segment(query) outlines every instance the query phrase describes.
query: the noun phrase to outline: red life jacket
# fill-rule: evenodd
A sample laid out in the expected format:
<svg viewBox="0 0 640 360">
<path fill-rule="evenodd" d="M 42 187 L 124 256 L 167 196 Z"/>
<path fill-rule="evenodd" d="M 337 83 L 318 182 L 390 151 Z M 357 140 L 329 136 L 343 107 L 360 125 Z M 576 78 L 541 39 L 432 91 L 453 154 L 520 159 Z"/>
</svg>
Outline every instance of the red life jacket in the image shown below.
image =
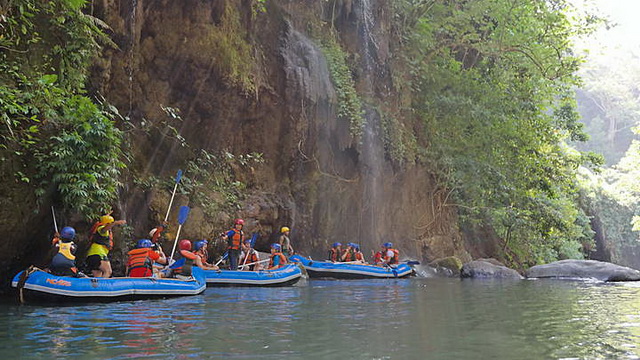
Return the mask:
<svg viewBox="0 0 640 360">
<path fill-rule="evenodd" d="M 151 250 L 148 248 L 140 248 L 138 249 L 134 249 L 128 252 L 129 257 L 127 263 L 128 271 L 127 276 L 130 276 L 132 270 L 138 268 L 145 268 L 149 271 L 144 271 L 144 277 L 153 275 L 152 266 L 153 262 L 148 255 Z"/>
<path fill-rule="evenodd" d="M 278 267 L 281 267 L 287 264 L 287 260 L 285 256 L 280 252 L 272 253 L 269 264 L 269 267 L 270 269 L 273 265 L 275 256 L 276 257 L 280 257 L 280 259 Z"/>
<path fill-rule="evenodd" d="M 364 257 L 362 253 L 363 252 L 354 252 L 354 259 L 357 261 L 363 261 L 364 263 Z"/>
<path fill-rule="evenodd" d="M 397 264 L 399 263 L 399 251 L 391 248 L 386 251 L 385 250 L 384 258 L 385 262 L 390 265 Z M 393 253 L 393 257 L 389 258 L 386 253 L 388 251 L 392 251 Z"/>
<path fill-rule="evenodd" d="M 237 250 L 241 249 L 241 244 L 243 236 L 243 230 L 232 229 L 230 230 L 234 232 L 234 235 L 228 239 L 228 249 Z"/>
<path fill-rule="evenodd" d="M 347 262 L 354 261 L 355 259 L 355 252 L 352 250 L 345 250 L 345 253 L 346 255 L 343 261 Z"/>
<path fill-rule="evenodd" d="M 374 262 L 375 264 L 379 264 L 383 262 L 382 261 L 383 254 L 379 251 L 375 253 L 374 258 Z"/>
<path fill-rule="evenodd" d="M 340 261 L 340 254 L 341 256 L 339 249 L 335 248 L 331 248 L 329 253 L 329 257 L 331 261 L 336 262 Z"/>
</svg>

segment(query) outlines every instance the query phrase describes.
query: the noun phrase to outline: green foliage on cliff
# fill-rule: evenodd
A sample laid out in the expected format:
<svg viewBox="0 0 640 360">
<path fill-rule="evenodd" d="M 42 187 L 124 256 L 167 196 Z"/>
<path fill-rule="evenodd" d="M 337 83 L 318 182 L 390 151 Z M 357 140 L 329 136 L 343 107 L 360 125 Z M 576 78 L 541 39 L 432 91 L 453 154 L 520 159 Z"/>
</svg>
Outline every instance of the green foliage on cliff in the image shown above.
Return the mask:
<svg viewBox="0 0 640 360">
<path fill-rule="evenodd" d="M 243 191 L 246 187 L 245 183 L 240 180 L 243 172 L 250 171 L 253 166 L 264 162 L 262 154 L 254 153 L 235 155 L 229 151 L 211 152 L 201 149 L 195 157 L 188 162 L 181 188 L 182 192 L 189 195 L 192 202 L 202 208 L 212 219 L 222 211 L 235 212 L 240 209 L 240 202 L 243 198 Z"/>
<path fill-rule="evenodd" d="M 436 172 L 442 186 L 451 190 L 465 226 L 475 226 L 480 223 L 489 228 L 503 241 L 504 257 L 513 262 L 526 265 L 569 257 L 580 257 L 580 243 L 591 241 L 592 236 L 587 217 L 577 205 L 576 172 L 580 164 L 599 163 L 598 157 L 573 151 L 562 143 L 566 140 L 585 139 L 577 119 L 571 89 L 579 82 L 575 74 L 581 61 L 572 55 L 570 37 L 593 28 L 598 19 L 587 19 L 580 24 L 570 21 L 570 5 L 562 0 L 547 1 L 531 0 L 516 2 L 505 0 L 480 0 L 476 1 L 401 1 L 396 4 L 396 30 L 402 43 L 402 60 L 411 74 L 409 82 L 413 96 L 412 109 L 424 126 L 425 133 L 419 134 L 426 160 Z"/>
<path fill-rule="evenodd" d="M 347 55 L 333 36 L 326 36 L 321 42 L 321 49 L 327 61 L 332 81 L 335 87 L 338 98 L 338 116 L 349 121 L 350 125 L 350 133 L 354 138 L 359 139 L 362 135 L 365 121 L 364 112 L 360 98 L 355 88 L 355 83 L 350 69 L 347 63 Z"/>
<path fill-rule="evenodd" d="M 119 147 L 121 136 L 108 114 L 83 94 L 87 71 L 92 57 L 99 48 L 99 42 L 109 42 L 99 27 L 102 22 L 81 12 L 86 1 L 78 0 L 55 1 L 33 0 L 16 0 L 4 3 L 0 9 L 0 114 L 1 121 L 0 134 L 3 157 L 19 164 L 16 174 L 17 179 L 32 183 L 40 197 L 57 196 L 67 209 L 85 214 L 88 218 L 108 208 L 115 197 L 119 169 L 123 166 Z"/>
</svg>

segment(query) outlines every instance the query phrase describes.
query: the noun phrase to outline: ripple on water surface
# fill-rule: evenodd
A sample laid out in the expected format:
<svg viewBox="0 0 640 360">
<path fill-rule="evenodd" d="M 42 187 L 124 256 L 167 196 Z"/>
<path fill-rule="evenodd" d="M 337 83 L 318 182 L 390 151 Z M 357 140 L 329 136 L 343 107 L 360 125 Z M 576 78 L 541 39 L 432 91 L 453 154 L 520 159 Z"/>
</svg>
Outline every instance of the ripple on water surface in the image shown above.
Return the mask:
<svg viewBox="0 0 640 360">
<path fill-rule="evenodd" d="M 311 280 L 290 288 L 208 288 L 204 295 L 173 299 L 70 306 L 21 306 L 0 303 L 0 320 L 5 325 L 0 331 L 0 352 L 7 358 L 70 358 L 74 357 L 126 359 L 135 358 L 285 358 L 319 358 L 514 359 L 590 359 L 597 358 L 638 359 L 640 354 L 640 284 L 630 283 L 611 284 L 573 281 L 484 281 L 415 278 L 411 279 L 357 280 L 351 281 Z"/>
</svg>

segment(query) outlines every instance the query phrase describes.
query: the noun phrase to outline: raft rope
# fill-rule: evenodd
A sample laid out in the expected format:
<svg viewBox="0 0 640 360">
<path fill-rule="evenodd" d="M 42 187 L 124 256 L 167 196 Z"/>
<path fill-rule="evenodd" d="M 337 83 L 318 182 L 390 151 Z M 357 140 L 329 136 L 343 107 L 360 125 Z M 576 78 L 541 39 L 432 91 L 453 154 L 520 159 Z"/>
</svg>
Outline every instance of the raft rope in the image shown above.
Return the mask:
<svg viewBox="0 0 640 360">
<path fill-rule="evenodd" d="M 37 271 L 41 271 L 40 269 L 32 265 L 29 268 L 23 272 L 18 282 L 17 286 L 19 293 L 19 301 L 21 304 L 25 304 L 24 293 L 23 289 L 29 276 L 33 273 Z"/>
</svg>

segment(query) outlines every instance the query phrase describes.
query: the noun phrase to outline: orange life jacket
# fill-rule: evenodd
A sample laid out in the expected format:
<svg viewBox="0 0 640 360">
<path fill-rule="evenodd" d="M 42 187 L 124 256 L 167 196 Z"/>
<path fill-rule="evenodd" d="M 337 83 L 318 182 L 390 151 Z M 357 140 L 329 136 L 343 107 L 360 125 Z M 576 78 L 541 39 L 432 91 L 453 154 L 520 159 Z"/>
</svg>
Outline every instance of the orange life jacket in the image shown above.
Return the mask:
<svg viewBox="0 0 640 360">
<path fill-rule="evenodd" d="M 138 268 L 146 268 L 149 270 L 148 275 L 149 277 L 152 273 L 152 266 L 153 262 L 148 255 L 150 248 L 137 248 L 139 249 L 134 249 L 128 252 L 129 257 L 127 263 L 128 271 L 127 276 L 129 276 L 132 270 Z"/>
<path fill-rule="evenodd" d="M 391 248 L 386 251 L 385 250 L 384 258 L 385 262 L 390 265 L 397 264 L 399 263 L 399 251 Z M 388 250 L 393 252 L 393 257 L 389 258 L 387 255 Z"/>
<path fill-rule="evenodd" d="M 281 267 L 287 264 L 287 260 L 285 256 L 280 252 L 272 253 L 269 264 L 269 267 L 270 269 L 273 265 L 275 256 L 276 257 L 280 257 L 279 265 L 277 266 Z"/>
<path fill-rule="evenodd" d="M 243 236 L 243 232 L 244 231 L 235 229 L 233 229 L 229 230 L 234 232 L 234 235 L 228 239 L 228 249 L 237 250 L 241 249 L 241 244 Z"/>
<path fill-rule="evenodd" d="M 253 249 L 251 249 L 243 258 L 240 262 L 240 264 L 248 264 L 253 263 L 259 261 L 258 257 Z"/>
<path fill-rule="evenodd" d="M 374 258 L 374 262 L 375 264 L 379 264 L 382 263 L 382 259 L 383 255 L 382 252 L 379 251 L 375 253 Z"/>
</svg>

